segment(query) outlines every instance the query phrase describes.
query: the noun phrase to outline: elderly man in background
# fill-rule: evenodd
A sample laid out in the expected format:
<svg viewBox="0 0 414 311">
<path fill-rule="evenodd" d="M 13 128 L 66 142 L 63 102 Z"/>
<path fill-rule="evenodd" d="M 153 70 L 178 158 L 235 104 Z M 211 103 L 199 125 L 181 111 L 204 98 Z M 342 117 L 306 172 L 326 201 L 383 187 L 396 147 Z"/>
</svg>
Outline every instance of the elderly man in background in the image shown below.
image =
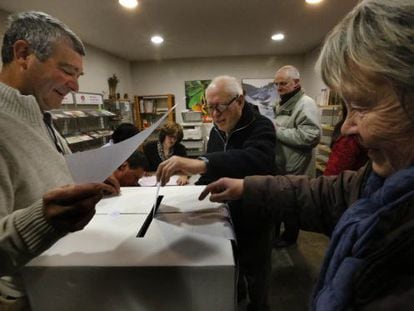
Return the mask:
<svg viewBox="0 0 414 311">
<path fill-rule="evenodd" d="M 290 65 L 282 67 L 276 72 L 274 82 L 280 97 L 280 101 L 276 108 L 276 115 L 275 122 L 277 142 L 276 147 L 276 156 L 275 158 L 277 175 L 307 175 L 313 177 L 315 173 L 315 147 L 319 142 L 321 134 L 320 123 L 320 112 L 314 100 L 305 94 L 300 83 L 300 74 L 297 68 Z M 276 219 L 275 224 L 275 236 L 274 247 L 279 248 L 295 244 L 299 233 L 299 226 L 295 217 L 287 212 L 281 212 L 280 219 Z M 284 221 L 284 233 L 280 236 L 280 231 L 281 221 Z"/>
<path fill-rule="evenodd" d="M 219 178 L 226 176 L 241 177 L 256 174 L 265 175 L 274 173 L 274 151 L 270 149 L 275 147 L 275 135 L 272 123 L 266 118 L 257 113 L 250 104 L 245 103 L 242 89 L 240 84 L 235 78 L 228 76 L 219 76 L 214 78 L 206 90 L 206 98 L 207 104 L 205 108 L 212 117 L 214 125 L 210 133 L 206 154 L 197 159 L 192 159 L 174 156 L 160 164 L 157 173 L 158 180 L 164 185 L 172 175 L 181 172 L 188 174 L 202 174 L 196 184 L 206 184 Z"/>
<path fill-rule="evenodd" d="M 256 112 L 249 104 L 244 101 L 243 91 L 240 84 L 235 78 L 228 76 L 215 77 L 206 90 L 206 109 L 213 119 L 214 125 L 210 133 L 206 154 L 198 159 L 191 159 L 174 156 L 160 164 L 157 171 L 157 178 L 164 185 L 173 174 L 202 174 L 197 184 L 206 184 L 222 177 L 232 177 L 241 178 L 252 175 L 266 175 L 274 173 L 274 163 L 276 138 L 273 124 L 270 120 Z M 230 204 L 230 209 L 237 240 L 240 263 L 241 275 L 239 282 L 239 300 L 243 298 L 244 276 L 246 277 L 250 302 L 249 310 L 266 310 L 271 273 L 270 265 L 271 245 L 271 234 L 265 229 L 271 227 L 271 222 L 251 222 L 250 224 L 241 226 L 239 222 L 241 216 L 237 201 Z"/>
<path fill-rule="evenodd" d="M 112 185 L 100 183 L 74 185 L 63 155 L 70 151 L 64 140 L 54 128 L 47 110 L 59 108 L 64 97 L 69 91 L 78 91 L 78 79 L 82 72 L 82 58 L 85 54 L 84 47 L 81 41 L 68 27 L 58 20 L 42 12 L 26 12 L 9 16 L 9 23 L 4 36 L 2 48 L 2 57 L 3 67 L 0 74 L 0 153 L 0 310 L 29 310 L 23 286 L 18 273 L 20 268 L 33 258 L 44 251 L 69 232 L 80 230 L 88 223 L 95 213 L 95 205 L 101 198 L 104 193 L 113 194 L 119 192 L 119 184 L 112 179 Z"/>
</svg>

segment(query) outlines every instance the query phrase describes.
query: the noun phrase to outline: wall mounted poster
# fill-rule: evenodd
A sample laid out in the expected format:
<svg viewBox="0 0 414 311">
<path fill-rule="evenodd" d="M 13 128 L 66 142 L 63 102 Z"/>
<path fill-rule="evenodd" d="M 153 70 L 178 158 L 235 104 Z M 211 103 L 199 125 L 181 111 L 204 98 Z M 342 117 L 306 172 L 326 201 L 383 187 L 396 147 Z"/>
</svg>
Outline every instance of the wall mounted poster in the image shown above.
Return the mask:
<svg viewBox="0 0 414 311">
<path fill-rule="evenodd" d="M 279 97 L 277 93 L 276 89 L 273 83 L 273 79 L 242 79 L 242 86 L 246 93 L 245 96 L 246 101 L 257 106 L 261 114 L 267 117 L 272 120 L 275 118 L 274 109 Z"/>
<path fill-rule="evenodd" d="M 209 84 L 210 84 L 211 80 L 194 80 L 190 81 L 185 81 L 185 88 L 186 108 L 193 111 L 202 111 L 203 120 L 207 122 L 209 117 L 207 113 L 203 107 L 204 102 L 205 104 L 205 90 Z"/>
<path fill-rule="evenodd" d="M 103 94 L 99 93 L 79 92 L 77 93 L 73 93 L 73 96 L 74 94 L 76 104 L 87 105 L 103 105 Z"/>
</svg>

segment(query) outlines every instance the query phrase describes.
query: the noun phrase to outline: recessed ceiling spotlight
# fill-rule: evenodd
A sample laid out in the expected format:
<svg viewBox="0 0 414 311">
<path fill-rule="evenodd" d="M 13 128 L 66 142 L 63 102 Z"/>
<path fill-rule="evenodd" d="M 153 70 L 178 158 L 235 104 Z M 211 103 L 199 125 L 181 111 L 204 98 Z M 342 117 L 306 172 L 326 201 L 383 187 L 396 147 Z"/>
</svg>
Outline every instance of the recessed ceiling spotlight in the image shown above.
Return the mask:
<svg viewBox="0 0 414 311">
<path fill-rule="evenodd" d="M 129 9 L 131 9 L 135 8 L 138 4 L 137 0 L 119 0 L 119 4 L 120 4 L 125 7 Z"/>
<path fill-rule="evenodd" d="M 156 35 L 152 37 L 151 36 L 151 41 L 155 44 L 161 44 L 164 40 L 161 36 L 157 35 Z"/>
<path fill-rule="evenodd" d="M 280 41 L 284 39 L 285 37 L 283 33 L 278 33 L 271 36 L 272 41 L 273 40 L 276 41 Z"/>
<path fill-rule="evenodd" d="M 306 3 L 311 4 L 317 4 L 323 1 L 324 0 L 305 0 Z"/>
</svg>

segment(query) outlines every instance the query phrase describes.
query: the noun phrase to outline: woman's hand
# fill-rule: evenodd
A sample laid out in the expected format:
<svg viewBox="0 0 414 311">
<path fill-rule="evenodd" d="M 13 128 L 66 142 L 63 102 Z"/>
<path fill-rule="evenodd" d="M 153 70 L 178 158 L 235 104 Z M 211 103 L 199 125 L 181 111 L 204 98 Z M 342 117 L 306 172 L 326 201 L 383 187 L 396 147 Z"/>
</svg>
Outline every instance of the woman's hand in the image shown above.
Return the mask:
<svg viewBox="0 0 414 311">
<path fill-rule="evenodd" d="M 210 201 L 215 202 L 225 202 L 230 201 L 237 200 L 241 199 L 243 194 L 244 188 L 244 179 L 238 179 L 222 178 L 217 181 L 209 184 L 201 193 L 198 200 L 202 200 L 210 193 L 211 193 L 210 197 Z"/>
</svg>

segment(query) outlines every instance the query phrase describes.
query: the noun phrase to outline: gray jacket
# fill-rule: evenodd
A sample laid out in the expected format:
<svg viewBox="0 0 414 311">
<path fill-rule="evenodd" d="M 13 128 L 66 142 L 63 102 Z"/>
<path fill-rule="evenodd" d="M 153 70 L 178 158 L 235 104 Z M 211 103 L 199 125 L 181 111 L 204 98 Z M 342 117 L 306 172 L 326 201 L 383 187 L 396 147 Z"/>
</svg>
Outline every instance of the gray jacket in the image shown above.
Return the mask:
<svg viewBox="0 0 414 311">
<path fill-rule="evenodd" d="M 282 175 L 290 174 L 297 175 L 306 174 L 313 177 L 315 171 L 314 162 L 314 147 L 319 143 L 321 134 L 320 123 L 320 111 L 314 100 L 308 96 L 301 90 L 284 104 L 276 106 L 276 116 L 275 121 L 277 142 L 276 147 L 276 154 L 275 161 L 277 174 Z"/>
</svg>

